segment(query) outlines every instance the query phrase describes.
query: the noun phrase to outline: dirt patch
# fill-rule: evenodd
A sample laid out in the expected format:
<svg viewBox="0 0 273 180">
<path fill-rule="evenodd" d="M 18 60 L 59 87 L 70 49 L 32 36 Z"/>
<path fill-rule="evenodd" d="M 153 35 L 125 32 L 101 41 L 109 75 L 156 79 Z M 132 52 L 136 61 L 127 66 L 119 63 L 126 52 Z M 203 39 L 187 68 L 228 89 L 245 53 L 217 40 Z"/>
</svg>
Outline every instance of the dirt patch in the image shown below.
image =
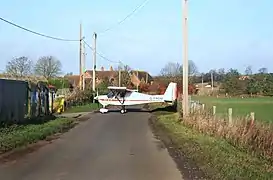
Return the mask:
<svg viewBox="0 0 273 180">
<path fill-rule="evenodd" d="M 180 171 L 182 175 L 185 180 L 191 180 L 208 179 L 205 174 L 196 164 L 196 163 L 187 157 L 181 148 L 180 148 L 173 142 L 171 138 L 168 134 L 167 129 L 157 123 L 157 117 L 153 114 L 149 120 L 149 124 L 155 136 L 158 140 L 162 141 L 165 148 L 167 148 L 170 155 L 176 163 L 177 167 Z"/>
</svg>

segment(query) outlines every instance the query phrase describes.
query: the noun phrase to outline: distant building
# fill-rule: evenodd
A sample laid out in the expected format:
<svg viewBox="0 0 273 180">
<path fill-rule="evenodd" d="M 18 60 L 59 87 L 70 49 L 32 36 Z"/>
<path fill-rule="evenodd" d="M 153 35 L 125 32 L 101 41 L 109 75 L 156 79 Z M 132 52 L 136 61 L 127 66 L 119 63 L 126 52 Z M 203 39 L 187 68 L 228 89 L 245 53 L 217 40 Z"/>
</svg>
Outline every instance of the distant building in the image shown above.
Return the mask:
<svg viewBox="0 0 273 180">
<path fill-rule="evenodd" d="M 131 81 L 134 85 L 135 86 L 140 86 L 138 85 L 142 82 L 148 84 L 152 84 L 153 80 L 152 76 L 147 72 L 143 71 L 132 70 L 131 72 L 130 70 L 131 77 Z"/>
<path fill-rule="evenodd" d="M 117 84 L 118 82 L 118 71 L 113 69 L 112 65 L 109 70 L 105 70 L 104 66 L 99 69 L 101 70 L 96 70 L 96 85 L 100 84 L 103 80 L 108 79 L 110 83 Z M 131 79 L 132 84 L 135 86 L 137 86 L 142 82 L 146 83 L 151 84 L 153 80 L 152 76 L 147 72 L 143 71 L 142 71 L 133 70 L 129 72 Z M 74 87 L 78 87 L 80 82 L 80 76 L 78 75 L 66 75 L 68 76 L 64 76 L 69 79 L 70 84 Z M 93 79 L 93 70 L 86 70 L 84 74 L 86 84 L 92 85 Z"/>
<path fill-rule="evenodd" d="M 250 76 L 247 76 L 243 75 L 245 76 L 241 76 L 240 75 L 239 80 L 246 80 L 250 79 Z"/>
</svg>

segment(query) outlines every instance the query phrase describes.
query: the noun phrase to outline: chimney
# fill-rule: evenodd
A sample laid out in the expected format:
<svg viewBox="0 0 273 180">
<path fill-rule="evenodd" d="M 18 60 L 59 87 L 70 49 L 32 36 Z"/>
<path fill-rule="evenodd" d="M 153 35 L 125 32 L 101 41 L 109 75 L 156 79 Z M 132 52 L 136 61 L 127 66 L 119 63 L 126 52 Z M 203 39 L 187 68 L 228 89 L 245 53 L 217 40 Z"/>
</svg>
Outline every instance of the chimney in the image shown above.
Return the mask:
<svg viewBox="0 0 273 180">
<path fill-rule="evenodd" d="M 101 70 L 102 71 L 104 71 L 104 67 L 102 65 Z"/>
<path fill-rule="evenodd" d="M 110 67 L 110 71 L 113 71 L 113 67 L 111 65 Z"/>
</svg>

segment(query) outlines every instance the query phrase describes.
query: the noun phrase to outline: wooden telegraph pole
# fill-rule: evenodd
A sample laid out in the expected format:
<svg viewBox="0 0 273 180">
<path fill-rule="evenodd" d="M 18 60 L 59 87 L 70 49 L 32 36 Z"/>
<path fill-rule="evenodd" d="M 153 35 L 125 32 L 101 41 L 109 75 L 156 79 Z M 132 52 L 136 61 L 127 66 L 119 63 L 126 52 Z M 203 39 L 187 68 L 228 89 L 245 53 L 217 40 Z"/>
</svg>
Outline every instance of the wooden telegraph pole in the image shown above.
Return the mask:
<svg viewBox="0 0 273 180">
<path fill-rule="evenodd" d="M 119 61 L 119 70 L 118 68 L 119 72 L 118 71 L 119 74 L 119 87 L 121 87 L 121 61 Z"/>
<path fill-rule="evenodd" d="M 93 47 L 93 73 L 92 77 L 93 77 L 92 83 L 93 81 L 93 85 L 92 88 L 94 93 L 96 90 L 96 52 L 97 54 L 96 49 L 96 45 L 97 35 L 95 32 L 93 35 L 93 44 L 94 42 Z"/>
<path fill-rule="evenodd" d="M 83 75 L 82 70 L 82 40 L 83 42 L 82 33 L 82 25 L 80 22 L 80 48 L 79 52 L 80 50 L 79 55 L 79 66 L 80 70 L 79 68 L 80 72 L 79 73 L 80 77 L 78 78 L 80 78 L 79 85 L 80 90 L 82 90 L 82 73 Z"/>
<path fill-rule="evenodd" d="M 213 74 L 213 70 L 211 73 L 211 89 L 213 94 L 214 84 L 214 80 L 213 76 L 214 78 Z"/>
<path fill-rule="evenodd" d="M 85 74 L 86 60 L 86 54 L 85 43 L 83 43 L 83 48 L 82 46 L 83 51 L 82 49 L 83 54 L 82 52 L 83 57 L 82 58 L 82 89 L 85 90 Z"/>
<path fill-rule="evenodd" d="M 184 117 L 188 116 L 189 112 L 189 105 L 188 88 L 188 36 L 188 26 L 188 14 L 187 14 L 188 9 L 187 4 L 188 4 L 188 0 L 183 0 L 183 20 L 184 18 L 183 27 L 183 47 L 184 45 L 183 54 L 184 57 L 183 62 L 183 98 L 182 103 L 183 113 L 183 117 Z"/>
</svg>

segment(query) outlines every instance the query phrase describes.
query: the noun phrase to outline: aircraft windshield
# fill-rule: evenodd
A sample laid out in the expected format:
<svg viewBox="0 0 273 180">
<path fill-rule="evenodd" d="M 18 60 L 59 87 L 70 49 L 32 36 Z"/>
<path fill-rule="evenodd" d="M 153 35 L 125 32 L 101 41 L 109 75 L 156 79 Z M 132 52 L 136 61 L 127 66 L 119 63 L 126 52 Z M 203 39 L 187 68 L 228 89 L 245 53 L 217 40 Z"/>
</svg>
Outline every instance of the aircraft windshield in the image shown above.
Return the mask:
<svg viewBox="0 0 273 180">
<path fill-rule="evenodd" d="M 114 94 L 111 90 L 107 95 L 108 98 L 113 98 L 114 96 Z"/>
</svg>

